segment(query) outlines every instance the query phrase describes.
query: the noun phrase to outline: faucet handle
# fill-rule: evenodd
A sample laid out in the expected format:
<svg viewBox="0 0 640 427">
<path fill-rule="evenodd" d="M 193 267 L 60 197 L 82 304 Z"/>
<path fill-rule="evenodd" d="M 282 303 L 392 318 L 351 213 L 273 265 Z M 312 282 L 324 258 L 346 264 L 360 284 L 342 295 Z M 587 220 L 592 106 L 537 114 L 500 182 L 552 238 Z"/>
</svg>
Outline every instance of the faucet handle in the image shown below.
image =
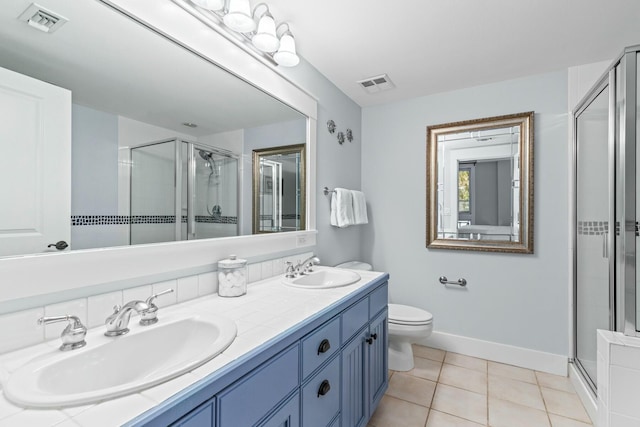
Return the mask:
<svg viewBox="0 0 640 427">
<path fill-rule="evenodd" d="M 165 290 L 151 296 L 146 299 L 146 304 L 150 306 L 155 305 L 154 303 L 153 305 L 153 300 L 154 300 L 160 296 L 170 293 L 171 293 L 175 291 L 171 288 Z"/>
<path fill-rule="evenodd" d="M 287 260 L 286 265 L 287 265 L 285 273 L 285 278 L 295 278 L 295 269 L 292 262 L 288 261 Z"/>
<path fill-rule="evenodd" d="M 171 288 L 168 289 L 153 295 L 146 299 L 146 303 L 149 307 L 149 309 L 141 313 L 140 312 L 141 319 L 139 323 L 140 325 L 145 326 L 151 325 L 157 323 L 158 319 L 157 314 L 159 307 L 152 302 L 159 296 L 174 292 L 175 291 Z"/>
<path fill-rule="evenodd" d="M 38 325 L 68 321 L 69 323 L 65 328 L 61 334 L 62 344 L 60 347 L 60 351 L 65 351 L 80 348 L 86 345 L 85 339 L 87 332 L 87 328 L 83 325 L 81 321 L 77 316 L 69 315 L 65 315 L 61 316 L 56 316 L 42 317 L 37 320 Z"/>
</svg>

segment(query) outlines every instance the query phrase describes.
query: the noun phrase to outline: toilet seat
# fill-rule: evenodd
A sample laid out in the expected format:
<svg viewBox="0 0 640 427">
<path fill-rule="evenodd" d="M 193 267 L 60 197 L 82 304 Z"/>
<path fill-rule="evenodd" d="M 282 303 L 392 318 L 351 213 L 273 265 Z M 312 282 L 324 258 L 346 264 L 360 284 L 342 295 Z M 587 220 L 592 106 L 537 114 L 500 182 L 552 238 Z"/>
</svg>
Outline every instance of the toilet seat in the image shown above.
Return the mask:
<svg viewBox="0 0 640 427">
<path fill-rule="evenodd" d="M 388 322 L 396 325 L 417 326 L 422 326 L 431 324 L 433 320 L 433 315 L 426 311 L 415 307 L 398 304 L 388 304 Z"/>
</svg>

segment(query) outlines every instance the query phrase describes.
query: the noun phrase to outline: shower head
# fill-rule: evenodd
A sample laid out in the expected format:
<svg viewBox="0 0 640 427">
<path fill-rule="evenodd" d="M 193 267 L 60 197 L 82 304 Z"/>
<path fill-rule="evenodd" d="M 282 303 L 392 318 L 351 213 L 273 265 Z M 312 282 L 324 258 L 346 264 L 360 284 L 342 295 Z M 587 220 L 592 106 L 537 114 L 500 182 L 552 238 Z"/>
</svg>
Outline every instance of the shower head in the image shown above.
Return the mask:
<svg viewBox="0 0 640 427">
<path fill-rule="evenodd" d="M 212 159 L 212 154 L 213 153 L 202 150 L 199 150 L 199 154 L 203 160 L 204 159 L 206 161 L 211 161 Z"/>
<path fill-rule="evenodd" d="M 213 153 L 208 151 L 203 150 L 199 150 L 199 154 L 202 159 L 205 160 L 207 166 L 211 169 L 211 173 L 210 176 L 215 176 L 216 178 L 220 176 L 220 171 L 214 159 L 213 158 Z"/>
</svg>

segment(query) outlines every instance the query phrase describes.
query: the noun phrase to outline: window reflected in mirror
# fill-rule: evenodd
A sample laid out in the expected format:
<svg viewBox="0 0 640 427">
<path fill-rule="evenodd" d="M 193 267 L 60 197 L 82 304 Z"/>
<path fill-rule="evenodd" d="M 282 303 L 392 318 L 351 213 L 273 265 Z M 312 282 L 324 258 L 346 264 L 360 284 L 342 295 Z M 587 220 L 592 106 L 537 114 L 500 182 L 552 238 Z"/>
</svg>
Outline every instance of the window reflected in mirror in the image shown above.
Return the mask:
<svg viewBox="0 0 640 427">
<path fill-rule="evenodd" d="M 253 208 L 253 233 L 271 233 L 304 230 L 306 213 L 305 206 L 305 144 L 253 150 L 253 193 L 254 199 Z"/>
<path fill-rule="evenodd" d="M 532 187 L 533 113 L 518 114 L 431 126 L 427 128 L 428 137 L 427 158 L 428 199 L 427 228 L 427 247 L 434 248 L 479 250 L 533 253 L 533 231 L 532 218 L 533 200 Z"/>
</svg>

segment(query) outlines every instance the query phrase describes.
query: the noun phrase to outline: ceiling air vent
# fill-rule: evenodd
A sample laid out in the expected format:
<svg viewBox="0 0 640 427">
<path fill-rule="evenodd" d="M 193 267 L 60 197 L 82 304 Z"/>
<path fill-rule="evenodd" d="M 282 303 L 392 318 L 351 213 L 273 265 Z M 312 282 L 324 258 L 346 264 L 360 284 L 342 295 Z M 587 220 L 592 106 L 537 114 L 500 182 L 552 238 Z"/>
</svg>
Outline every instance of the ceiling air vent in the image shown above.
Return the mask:
<svg viewBox="0 0 640 427">
<path fill-rule="evenodd" d="M 69 20 L 35 3 L 32 3 L 20 16 L 18 19 L 27 23 L 34 28 L 47 33 L 52 33 L 62 26 L 65 23 Z"/>
<path fill-rule="evenodd" d="M 357 82 L 367 93 L 375 93 L 395 88 L 395 86 L 386 74 L 368 78 Z"/>
</svg>

